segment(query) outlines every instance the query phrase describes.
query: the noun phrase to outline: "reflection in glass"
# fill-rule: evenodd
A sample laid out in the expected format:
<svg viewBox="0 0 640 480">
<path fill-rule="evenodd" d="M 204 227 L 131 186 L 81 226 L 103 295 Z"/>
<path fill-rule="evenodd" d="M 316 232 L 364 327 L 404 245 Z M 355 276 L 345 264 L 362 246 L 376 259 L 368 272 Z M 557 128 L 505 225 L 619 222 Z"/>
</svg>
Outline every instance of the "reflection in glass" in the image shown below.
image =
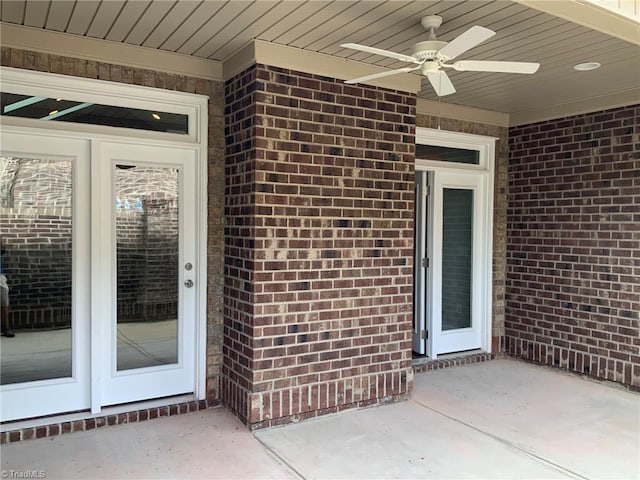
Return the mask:
<svg viewBox="0 0 640 480">
<path fill-rule="evenodd" d="M 117 370 L 124 370 L 177 363 L 179 252 L 179 211 L 178 199 L 179 171 L 173 168 L 145 167 L 129 165 L 117 165 L 115 171 L 114 208 L 116 231 L 117 269 Z"/>
<path fill-rule="evenodd" d="M 44 121 L 60 121 L 65 122 L 128 128 L 143 130 L 182 134 L 188 134 L 188 115 L 173 113 L 107 105 L 61 99 L 0 92 L 0 116 L 7 116 L 38 119 Z"/>
<path fill-rule="evenodd" d="M 0 315 L 2 332 L 0 356 L 1 381 L 3 385 L 72 376 L 72 209 L 72 162 L 63 160 L 38 159 L 1 156 L 0 162 Z"/>
<path fill-rule="evenodd" d="M 442 273 L 442 331 L 472 327 L 471 308 L 473 217 L 473 190 L 445 188 L 443 192 L 443 241 L 442 256 L 443 260 Z"/>
</svg>

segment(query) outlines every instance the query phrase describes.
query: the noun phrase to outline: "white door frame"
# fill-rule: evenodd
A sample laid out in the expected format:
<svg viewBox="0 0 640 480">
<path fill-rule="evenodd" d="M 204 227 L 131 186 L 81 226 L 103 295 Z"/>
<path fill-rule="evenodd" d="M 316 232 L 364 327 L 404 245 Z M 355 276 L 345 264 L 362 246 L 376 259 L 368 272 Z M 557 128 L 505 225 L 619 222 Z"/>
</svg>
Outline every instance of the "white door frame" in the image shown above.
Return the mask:
<svg viewBox="0 0 640 480">
<path fill-rule="evenodd" d="M 140 143 L 171 148 L 184 148 L 196 151 L 195 174 L 197 180 L 196 195 L 196 258 L 194 264 L 197 268 L 195 283 L 196 311 L 196 331 L 195 398 L 206 399 L 207 302 L 207 216 L 208 100 L 206 96 L 147 87 L 26 70 L 0 66 L 0 77 L 3 91 L 12 93 L 143 109 L 188 115 L 188 134 L 184 135 L 172 133 L 155 132 L 125 128 L 60 122 L 46 122 L 36 119 L 12 117 L 3 117 L 1 127 L 3 131 L 48 137 L 52 139 L 78 139 L 91 141 L 91 156 L 99 155 L 99 141 L 117 142 L 128 138 Z M 100 375 L 93 375 L 91 379 L 91 413 L 99 413 L 101 406 Z M 98 338 L 93 337 L 91 343 L 91 362 L 97 361 L 96 355 Z M 86 262 L 89 262 L 90 253 L 86 252 Z"/>
<path fill-rule="evenodd" d="M 437 188 L 439 196 L 443 186 L 439 180 L 440 175 L 445 174 L 464 176 L 469 175 L 477 176 L 482 184 L 479 200 L 486 214 L 480 226 L 481 230 L 475 238 L 481 243 L 483 254 L 474 260 L 474 283 L 479 296 L 476 308 L 481 319 L 480 332 L 480 347 L 483 351 L 492 352 L 492 312 L 493 220 L 495 138 L 491 137 L 417 127 L 416 132 L 416 143 L 437 146 L 474 150 L 478 152 L 479 164 L 475 165 L 437 161 L 416 158 L 416 172 L 433 172 L 433 184 L 430 189 L 432 198 Z M 435 324 L 441 316 L 441 303 L 437 300 L 441 295 L 441 259 L 436 258 L 437 232 L 431 230 L 423 240 L 423 245 L 415 249 L 423 252 L 429 259 L 429 268 L 414 272 L 414 277 L 419 276 L 415 283 L 428 284 L 428 290 L 422 292 L 415 304 L 418 308 L 414 315 L 418 315 L 418 328 L 425 328 L 429 333 L 423 351 L 431 358 L 436 358 L 442 352 L 439 343 L 440 326 Z M 430 198 L 427 224 L 433 226 L 436 218 L 441 213 L 436 211 Z M 419 224 L 420 219 L 416 216 L 416 228 L 422 228 Z M 424 200 L 416 198 L 416 202 Z M 416 341 L 414 333 L 414 349 Z"/>
<path fill-rule="evenodd" d="M 431 240 L 433 233 L 433 203 L 430 199 L 433 182 L 433 172 L 416 168 L 415 191 L 416 196 L 415 205 L 415 228 L 414 263 L 414 325 L 412 345 L 414 352 L 421 355 L 432 356 L 432 339 L 428 336 L 431 315 L 427 307 L 433 303 L 432 293 L 433 271 L 430 262 L 433 257 L 433 248 Z"/>
</svg>

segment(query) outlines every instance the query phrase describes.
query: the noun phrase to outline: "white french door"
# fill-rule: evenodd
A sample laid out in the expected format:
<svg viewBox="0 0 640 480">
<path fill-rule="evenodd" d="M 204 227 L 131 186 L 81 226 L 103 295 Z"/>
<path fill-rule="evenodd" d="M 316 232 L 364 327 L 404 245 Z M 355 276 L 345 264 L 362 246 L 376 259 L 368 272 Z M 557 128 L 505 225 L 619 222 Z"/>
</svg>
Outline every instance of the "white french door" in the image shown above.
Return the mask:
<svg viewBox="0 0 640 480">
<path fill-rule="evenodd" d="M 196 305 L 195 301 L 196 257 L 195 150 L 124 143 L 100 142 L 100 153 L 92 163 L 92 200 L 102 214 L 94 217 L 92 224 L 93 251 L 92 257 L 95 300 L 92 305 L 95 331 L 99 332 L 93 343 L 95 352 L 100 352 L 99 358 L 94 357 L 101 370 L 100 395 L 102 406 L 191 392 L 195 390 L 195 329 Z"/>
<path fill-rule="evenodd" d="M 186 393 L 196 392 L 196 299 L 198 290 L 196 148 L 159 146 L 134 141 L 124 142 L 66 137 L 55 134 L 12 132 L 2 129 L 0 169 L 0 269 L 10 293 L 10 304 L 2 307 L 2 330 L 14 332 L 15 336 L 1 336 L 1 421 L 90 409 L 96 414 L 104 406 Z"/>
</svg>

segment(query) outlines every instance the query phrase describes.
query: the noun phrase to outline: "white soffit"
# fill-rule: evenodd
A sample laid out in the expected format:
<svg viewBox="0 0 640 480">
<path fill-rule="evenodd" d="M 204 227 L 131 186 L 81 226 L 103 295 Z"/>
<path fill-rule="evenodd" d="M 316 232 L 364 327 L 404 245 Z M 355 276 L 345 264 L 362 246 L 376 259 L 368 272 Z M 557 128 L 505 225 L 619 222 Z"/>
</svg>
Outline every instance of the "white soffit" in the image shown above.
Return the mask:
<svg viewBox="0 0 640 480">
<path fill-rule="evenodd" d="M 222 63 L 193 56 L 87 37 L 83 37 L 30 27 L 16 25 L 2 22 L 0 30 L 0 42 L 2 46 L 77 58 L 171 73 L 193 77 L 219 81 L 223 80 Z"/>
</svg>

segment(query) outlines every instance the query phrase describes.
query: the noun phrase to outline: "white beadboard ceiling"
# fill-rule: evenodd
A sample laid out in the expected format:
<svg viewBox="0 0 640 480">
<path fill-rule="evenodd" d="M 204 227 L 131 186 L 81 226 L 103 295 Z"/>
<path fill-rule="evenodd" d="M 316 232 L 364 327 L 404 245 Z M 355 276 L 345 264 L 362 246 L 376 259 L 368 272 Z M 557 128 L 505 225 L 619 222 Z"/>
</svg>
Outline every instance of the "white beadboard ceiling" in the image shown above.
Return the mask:
<svg viewBox="0 0 640 480">
<path fill-rule="evenodd" d="M 437 33 L 440 40 L 449 41 L 475 24 L 497 31 L 497 35 L 456 59 L 498 60 L 541 62 L 541 67 L 535 75 L 518 75 L 447 71 L 458 92 L 442 98 L 443 102 L 512 114 L 619 94 L 632 94 L 640 88 L 640 41 L 632 43 L 526 6 L 527 2 L 499 1 L 339 1 L 261 0 L 255 1 L 169 0 L 1 0 L 0 20 L 3 22 L 184 54 L 220 62 L 230 59 L 254 39 L 390 68 L 398 68 L 406 65 L 387 58 L 341 48 L 340 43 L 353 42 L 408 54 L 413 44 L 426 39 L 426 33 L 419 23 L 422 16 L 439 13 L 445 20 Z M 598 61 L 603 67 L 591 72 L 576 72 L 572 68 L 576 63 Z M 429 100 L 437 100 L 427 81 L 423 79 L 420 97 Z"/>
</svg>

